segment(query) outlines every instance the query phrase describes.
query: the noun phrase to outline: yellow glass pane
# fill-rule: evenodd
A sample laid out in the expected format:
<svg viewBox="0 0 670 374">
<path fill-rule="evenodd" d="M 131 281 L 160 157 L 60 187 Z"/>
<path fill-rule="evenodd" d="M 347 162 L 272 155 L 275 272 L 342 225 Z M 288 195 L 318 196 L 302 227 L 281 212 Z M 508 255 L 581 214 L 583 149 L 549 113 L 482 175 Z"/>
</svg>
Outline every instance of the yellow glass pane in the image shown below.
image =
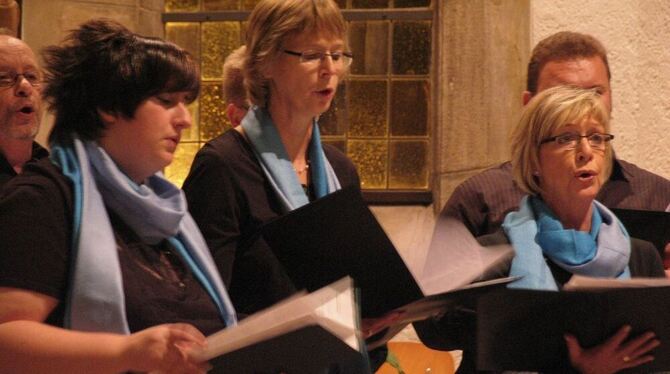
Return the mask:
<svg viewBox="0 0 670 374">
<path fill-rule="evenodd" d="M 391 106 L 390 127 L 392 136 L 423 136 L 427 135 L 429 86 L 429 82 L 425 80 L 420 81 L 394 81 L 391 85 Z"/>
<path fill-rule="evenodd" d="M 352 8 L 388 8 L 389 6 L 389 0 L 352 0 Z"/>
<path fill-rule="evenodd" d="M 427 163 L 428 147 L 428 141 L 391 141 L 390 146 L 389 185 L 389 189 L 428 189 L 428 167 Z"/>
<path fill-rule="evenodd" d="M 349 140 L 347 145 L 348 155 L 355 165 L 361 178 L 361 186 L 365 189 L 383 189 L 387 188 L 387 158 L 388 146 L 386 140 Z"/>
<path fill-rule="evenodd" d="M 166 39 L 174 43 L 187 50 L 190 54 L 196 58 L 199 58 L 200 52 L 200 24 L 196 22 L 170 22 L 166 24 Z"/>
<path fill-rule="evenodd" d="M 203 0 L 203 9 L 207 11 L 230 10 L 238 10 L 240 5 L 240 0 Z"/>
<path fill-rule="evenodd" d="M 187 176 L 196 153 L 199 149 L 199 143 L 180 143 L 174 155 L 173 161 L 169 166 L 165 168 L 164 173 L 167 179 L 180 188 Z"/>
<path fill-rule="evenodd" d="M 361 81 L 351 80 L 348 82 L 349 136 L 385 136 L 387 133 L 388 122 L 387 121 L 387 81 Z"/>
<path fill-rule="evenodd" d="M 240 36 L 240 22 L 202 22 L 202 45 L 201 66 L 203 79 L 220 79 L 222 76 L 222 68 L 225 57 L 229 55 L 232 51 L 241 45 Z"/>
<path fill-rule="evenodd" d="M 354 54 L 354 59 L 351 68 L 351 74 L 365 74 L 369 75 L 378 74 L 386 74 L 388 63 L 388 45 L 389 21 L 371 21 L 369 22 L 351 22 L 349 29 L 349 37 L 352 51 Z"/>
<path fill-rule="evenodd" d="M 431 57 L 431 21 L 412 21 L 410 22 L 398 22 L 394 23 L 392 53 L 393 74 L 420 75 L 425 75 L 429 73 Z"/>
<path fill-rule="evenodd" d="M 422 7 L 430 7 L 431 4 L 431 0 L 394 0 L 394 7 L 397 8 Z"/>
<path fill-rule="evenodd" d="M 242 0 L 242 8 L 240 9 L 247 10 L 251 10 L 261 1 L 259 0 Z"/>
<path fill-rule="evenodd" d="M 198 116 L 199 110 L 199 102 L 200 101 L 196 100 L 187 107 L 191 116 L 192 123 L 191 127 L 182 131 L 181 136 L 181 141 L 199 141 L 199 114 Z"/>
<path fill-rule="evenodd" d="M 337 90 L 336 95 L 328 111 L 327 111 L 320 116 L 318 123 L 322 135 L 344 135 L 347 130 L 347 119 L 346 96 L 346 84 L 340 84 Z"/>
<path fill-rule="evenodd" d="M 164 6 L 165 12 L 191 12 L 199 10 L 199 0 L 165 0 Z"/>
<path fill-rule="evenodd" d="M 322 140 L 322 144 L 327 144 L 333 146 L 338 149 L 344 154 L 346 154 L 346 141 L 344 140 Z"/>
<path fill-rule="evenodd" d="M 200 100 L 200 120 L 199 124 L 200 136 L 200 141 L 207 141 L 221 134 L 232 127 L 232 126 L 225 113 L 225 104 L 222 97 L 222 88 L 220 83 L 216 82 L 203 82 Z"/>
</svg>

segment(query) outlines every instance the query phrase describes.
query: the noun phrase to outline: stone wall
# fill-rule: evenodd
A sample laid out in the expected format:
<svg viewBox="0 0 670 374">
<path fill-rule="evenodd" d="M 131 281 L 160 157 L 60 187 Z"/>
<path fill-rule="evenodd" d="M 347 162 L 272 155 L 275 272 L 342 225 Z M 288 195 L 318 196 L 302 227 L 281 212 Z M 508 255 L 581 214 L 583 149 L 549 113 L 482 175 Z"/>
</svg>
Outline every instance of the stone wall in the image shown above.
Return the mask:
<svg viewBox="0 0 670 374">
<path fill-rule="evenodd" d="M 533 44 L 550 34 L 560 30 L 568 30 L 588 33 L 599 39 L 607 47 L 612 75 L 613 107 L 613 132 L 616 136 L 614 143 L 618 156 L 670 179 L 670 154 L 668 147 L 670 128 L 670 50 L 670 2 L 666 0 L 648 0 L 640 1 L 618 0 L 535 0 L 531 2 L 532 8 L 532 40 Z"/>
<path fill-rule="evenodd" d="M 23 0 L 22 11 L 22 38 L 37 52 L 45 46 L 59 43 L 63 40 L 68 30 L 74 29 L 81 23 L 93 18 L 105 17 L 116 20 L 123 24 L 130 29 L 144 35 L 163 36 L 163 26 L 161 20 L 161 15 L 163 7 L 163 0 L 88 0 L 84 1 L 70 0 Z M 45 145 L 52 121 L 50 115 L 44 115 L 41 126 L 37 141 Z"/>
</svg>

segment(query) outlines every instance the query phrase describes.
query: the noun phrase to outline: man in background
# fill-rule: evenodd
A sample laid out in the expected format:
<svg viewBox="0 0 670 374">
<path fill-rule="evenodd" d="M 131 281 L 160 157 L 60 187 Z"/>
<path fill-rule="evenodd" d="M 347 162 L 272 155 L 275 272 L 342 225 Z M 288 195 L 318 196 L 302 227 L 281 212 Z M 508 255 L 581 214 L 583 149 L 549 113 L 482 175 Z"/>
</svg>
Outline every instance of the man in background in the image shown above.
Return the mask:
<svg viewBox="0 0 670 374">
<path fill-rule="evenodd" d="M 48 152 L 38 144 L 34 140 L 39 128 L 40 121 L 41 95 L 41 85 L 42 75 L 33 52 L 23 41 L 8 35 L 0 35 L 0 187 L 20 172 L 26 162 L 48 156 Z"/>
<path fill-rule="evenodd" d="M 606 51 L 602 44 L 592 36 L 573 32 L 559 32 L 541 40 L 533 50 L 528 67 L 527 90 L 523 94 L 524 106 L 538 92 L 559 85 L 572 85 L 588 89 L 597 89 L 611 113 L 611 102 L 610 73 Z M 520 199 L 524 194 L 513 181 L 510 162 L 506 162 L 469 178 L 457 187 L 447 202 L 441 214 L 453 216 L 462 221 L 475 237 L 492 233 L 499 229 L 507 213 L 517 210 Z M 664 211 L 670 202 L 670 181 L 614 156 L 611 177 L 603 187 L 596 199 L 610 208 L 617 208 Z"/>
</svg>

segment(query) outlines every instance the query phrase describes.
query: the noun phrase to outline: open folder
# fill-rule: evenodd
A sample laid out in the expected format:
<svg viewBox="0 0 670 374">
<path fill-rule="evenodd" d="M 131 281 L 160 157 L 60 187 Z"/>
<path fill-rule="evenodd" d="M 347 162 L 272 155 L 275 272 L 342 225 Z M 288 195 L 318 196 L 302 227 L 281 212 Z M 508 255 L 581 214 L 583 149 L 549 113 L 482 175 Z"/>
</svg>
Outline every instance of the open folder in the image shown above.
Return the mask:
<svg viewBox="0 0 670 374">
<path fill-rule="evenodd" d="M 670 243 L 670 212 L 655 211 L 626 209 L 615 208 L 611 210 L 623 224 L 631 236 L 636 238 L 645 240 L 654 243 L 662 258 L 664 258 L 664 249 L 666 244 Z"/>
<path fill-rule="evenodd" d="M 213 368 L 209 373 L 325 373 L 330 369 L 344 373 L 369 373 L 370 369 L 359 332 L 359 311 L 351 279 L 345 278 L 309 294 L 303 292 L 244 319 L 239 324 L 211 335 L 207 339 L 207 346 L 202 350 L 192 352 L 192 356 L 198 361 L 209 361 Z"/>
<path fill-rule="evenodd" d="M 448 218 L 438 221 L 432 241 L 427 248 L 416 248 L 415 251 L 425 251 L 425 263 L 410 270 L 363 200 L 359 189 L 350 187 L 335 192 L 278 218 L 264 226 L 261 232 L 297 288 L 314 290 L 344 276 L 351 276 L 360 291 L 362 318 L 383 320 L 366 333 L 370 334 L 381 332 L 367 348 L 371 349 L 389 339 L 409 323 L 442 313 L 451 306 L 466 303 L 474 304 L 477 294 L 504 286 L 511 278 L 494 279 L 488 274 L 506 274 L 514 252 L 510 246 L 481 247 L 460 222 Z M 485 279 L 491 280 L 475 284 L 471 283 Z"/>
<path fill-rule="evenodd" d="M 583 347 L 587 348 L 603 343 L 626 324 L 632 326 L 631 337 L 652 330 L 662 343 L 652 352 L 656 360 L 635 368 L 634 372 L 670 371 L 670 324 L 667 317 L 670 306 L 670 279 L 662 278 L 647 279 L 641 278 L 627 280 L 607 279 L 596 279 L 573 276 L 562 292 L 514 289 L 491 293 L 479 299 L 477 326 L 477 368 L 481 370 L 502 371 L 506 370 L 521 371 L 534 371 L 569 372 L 569 360 L 566 346 L 563 336 L 566 332 L 576 336 Z"/>
</svg>

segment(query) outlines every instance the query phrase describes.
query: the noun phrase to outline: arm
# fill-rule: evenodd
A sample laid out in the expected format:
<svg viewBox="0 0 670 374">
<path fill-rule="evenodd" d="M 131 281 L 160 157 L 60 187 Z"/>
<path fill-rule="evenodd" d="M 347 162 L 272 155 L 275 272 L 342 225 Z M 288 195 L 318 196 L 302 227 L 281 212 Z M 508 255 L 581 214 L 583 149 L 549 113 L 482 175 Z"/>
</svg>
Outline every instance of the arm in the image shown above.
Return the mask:
<svg viewBox="0 0 670 374">
<path fill-rule="evenodd" d="M 59 302 L 55 299 L 35 292 L 12 288 L 0 288 L 0 363 L 0 373 L 28 372 L 33 373 L 89 373 L 93 371 L 97 373 L 115 373 L 127 371 L 149 371 L 195 373 L 205 372 L 206 367 L 189 361 L 186 353 L 191 346 L 204 344 L 204 337 L 192 326 L 184 324 L 159 325 L 128 336 L 114 334 L 71 331 L 48 325 L 43 322 Z"/>
</svg>

